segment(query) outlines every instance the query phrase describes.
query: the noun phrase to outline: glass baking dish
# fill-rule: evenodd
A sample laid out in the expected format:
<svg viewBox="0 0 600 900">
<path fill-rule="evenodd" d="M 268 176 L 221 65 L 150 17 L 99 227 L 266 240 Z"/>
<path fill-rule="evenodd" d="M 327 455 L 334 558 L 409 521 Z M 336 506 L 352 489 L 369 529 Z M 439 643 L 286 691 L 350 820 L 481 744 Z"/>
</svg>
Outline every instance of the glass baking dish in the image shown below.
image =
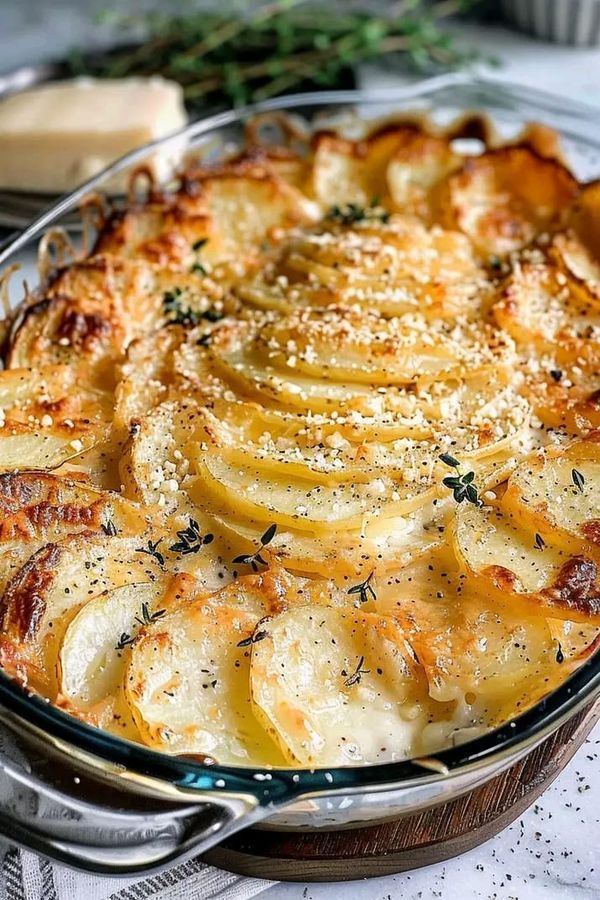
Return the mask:
<svg viewBox="0 0 600 900">
<path fill-rule="evenodd" d="M 167 756 L 88 726 L 30 694 L 0 671 L 0 832 L 11 840 L 72 866 L 104 874 L 129 874 L 159 868 L 179 858 L 207 850 L 232 833 L 249 825 L 297 830 L 349 828 L 411 813 L 455 799 L 508 768 L 600 695 L 600 651 L 591 658 L 558 689 L 521 716 L 490 733 L 438 754 L 435 760 L 417 760 L 371 766 L 313 770 L 233 768 Z M 486 114 L 503 137 L 517 133 L 527 121 L 538 121 L 559 131 L 568 160 L 581 181 L 600 176 L 600 127 L 598 110 L 538 91 L 451 74 L 406 88 L 378 93 L 336 92 L 292 96 L 221 114 L 194 123 L 178 135 L 137 150 L 47 210 L 0 253 L 0 267 L 18 261 L 47 228 L 54 227 L 91 191 L 101 191 L 109 176 L 127 165 L 140 162 L 158 146 L 185 138 L 191 150 L 216 158 L 242 144 L 246 120 L 264 112 L 289 111 L 309 128 L 326 123 L 352 128 L 353 121 L 415 111 L 444 125 L 475 110 Z"/>
</svg>

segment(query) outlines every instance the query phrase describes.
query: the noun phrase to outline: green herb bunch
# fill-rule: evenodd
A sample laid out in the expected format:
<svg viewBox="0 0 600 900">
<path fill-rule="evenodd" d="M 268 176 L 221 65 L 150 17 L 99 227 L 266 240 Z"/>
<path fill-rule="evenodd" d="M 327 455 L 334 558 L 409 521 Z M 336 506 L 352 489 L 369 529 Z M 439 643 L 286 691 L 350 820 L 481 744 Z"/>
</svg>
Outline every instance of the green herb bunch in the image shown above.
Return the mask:
<svg viewBox="0 0 600 900">
<path fill-rule="evenodd" d="M 381 59 L 392 54 L 403 54 L 413 65 L 422 69 L 432 65 L 455 67 L 474 58 L 474 54 L 459 50 L 441 23 L 449 16 L 479 5 L 482 0 L 445 0 L 432 4 L 424 0 L 397 0 L 380 13 L 368 12 L 350 1 L 332 9 L 314 0 L 276 0 L 236 14 L 231 11 L 193 9 L 185 14 L 157 13 L 128 16 L 116 12 L 105 14 L 103 19 L 119 29 L 120 36 L 132 34 L 132 42 L 112 51 L 88 56 L 76 52 L 71 55 L 70 66 L 73 73 L 109 77 L 160 74 L 181 83 L 189 105 L 217 106 L 238 105 L 263 100 L 286 92 L 353 85 L 353 67 L 362 62 Z M 140 33 L 147 35 L 143 43 L 132 43 Z"/>
</svg>

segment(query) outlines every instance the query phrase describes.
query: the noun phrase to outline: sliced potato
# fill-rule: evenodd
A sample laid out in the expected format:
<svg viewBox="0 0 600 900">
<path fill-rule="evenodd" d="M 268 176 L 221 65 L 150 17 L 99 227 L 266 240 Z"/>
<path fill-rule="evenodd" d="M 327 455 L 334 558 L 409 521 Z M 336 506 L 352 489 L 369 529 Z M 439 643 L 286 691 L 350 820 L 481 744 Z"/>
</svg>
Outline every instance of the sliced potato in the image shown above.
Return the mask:
<svg viewBox="0 0 600 900">
<path fill-rule="evenodd" d="M 288 568 L 298 572 L 315 574 L 335 581 L 342 586 L 363 580 L 372 572 L 394 571 L 409 564 L 413 559 L 426 555 L 444 541 L 443 504 L 439 504 L 433 516 L 429 507 L 425 507 L 406 517 L 395 517 L 368 524 L 363 534 L 357 530 L 347 530 L 330 534 L 326 532 L 314 534 L 289 528 L 279 528 L 269 544 L 269 550 Z M 232 535 L 232 540 L 237 541 L 237 554 L 252 552 L 258 546 L 266 523 L 243 517 L 226 507 L 217 505 L 209 509 L 219 532 Z"/>
<path fill-rule="evenodd" d="M 525 263 L 517 267 L 508 277 L 503 287 L 500 299 L 495 303 L 492 310 L 497 323 L 520 344 L 533 344 L 539 349 L 548 353 L 555 352 L 558 344 L 563 360 L 569 359 L 573 361 L 590 353 L 590 345 L 596 344 L 596 354 L 598 341 L 593 339 L 594 326 L 600 325 L 600 317 L 581 297 L 573 288 L 572 281 L 557 269 L 545 263 Z"/>
<path fill-rule="evenodd" d="M 312 314 L 306 311 L 266 324 L 260 331 L 254 346 L 269 359 L 271 366 L 283 373 L 298 372 L 304 375 L 342 383 L 354 382 L 377 385 L 409 384 L 420 378 L 441 379 L 458 375 L 464 370 L 467 359 L 471 373 L 482 365 L 485 354 L 473 347 L 466 347 L 437 333 L 404 325 L 397 318 L 382 322 L 375 315 L 350 311 L 327 311 Z"/>
<path fill-rule="evenodd" d="M 256 620 L 255 616 L 241 609 L 201 599 L 172 612 L 146 628 L 132 649 L 125 680 L 126 696 L 145 742 L 155 749 L 173 753 L 190 753 L 208 755 L 223 764 L 248 765 L 275 765 L 283 763 L 283 757 L 256 719 L 251 709 L 249 681 L 250 655 L 247 647 L 238 645 L 252 636 Z"/>
<path fill-rule="evenodd" d="M 114 494 L 98 491 L 85 484 L 43 472 L 7 473 L 0 475 L 0 591 L 4 592 L 5 587 L 32 555 L 49 542 L 57 542 L 81 532 L 101 534 L 113 531 L 126 534 L 138 533 L 146 527 L 146 519 L 143 511 Z"/>
<path fill-rule="evenodd" d="M 317 230 L 302 233 L 285 242 L 273 264 L 235 287 L 236 294 L 255 307 L 290 312 L 303 307 L 322 308 L 340 304 L 378 313 L 387 317 L 400 316 L 407 313 L 420 313 L 433 323 L 463 315 L 474 315 L 480 308 L 488 286 L 484 271 L 474 256 L 472 247 L 466 236 L 456 231 L 446 231 L 438 227 L 428 230 L 413 218 L 394 216 L 386 226 L 364 225 L 358 230 L 322 230 L 332 225 L 328 222 Z"/>
<path fill-rule="evenodd" d="M 421 506 L 433 489 L 430 484 L 411 486 L 387 477 L 360 484 L 344 483 L 330 486 L 299 479 L 292 482 L 280 476 L 260 473 L 254 468 L 228 463 L 216 449 L 209 446 L 197 459 L 197 467 L 202 486 L 215 498 L 245 516 L 267 522 L 273 522 L 304 531 L 326 531 L 338 528 L 360 528 L 373 518 L 405 514 Z M 200 502 L 201 492 L 196 485 L 190 487 L 190 496 Z"/>
<path fill-rule="evenodd" d="M 18 315 L 13 324 L 6 361 L 8 368 L 39 366 L 68 365 L 74 368 L 85 367 L 87 383 L 100 387 L 114 386 L 114 363 L 120 358 L 125 339 L 122 323 L 113 306 L 100 304 L 93 298 L 80 298 L 73 300 L 60 296 L 41 300 L 27 307 Z"/>
<path fill-rule="evenodd" d="M 470 504 L 463 504 L 458 509 L 455 520 L 455 546 L 459 560 L 472 573 L 481 577 L 500 591 L 511 593 L 534 593 L 552 585 L 569 554 L 559 548 L 547 546 L 541 538 L 519 528 L 499 509 L 492 507 L 479 508 Z"/>
<path fill-rule="evenodd" d="M 558 161 L 542 157 L 526 146 L 505 146 L 468 159 L 457 173 L 451 175 L 447 182 L 448 198 L 447 208 L 451 226 L 457 226 L 468 235 L 482 253 L 503 255 L 520 248 L 531 242 L 537 234 L 554 230 L 564 222 L 570 205 L 577 195 L 578 185 L 571 173 Z"/>
<path fill-rule="evenodd" d="M 432 192 L 441 181 L 461 165 L 461 157 L 454 152 L 448 139 L 420 133 L 416 131 L 408 131 L 404 140 L 396 149 L 387 167 L 386 178 L 394 205 L 405 211 L 410 211 L 427 218 L 431 215 Z"/>
<path fill-rule="evenodd" d="M 41 667 L 47 680 L 47 689 L 53 687 L 55 662 L 60 641 L 68 623 L 76 611 L 90 599 L 104 590 L 129 582 L 150 581 L 160 570 L 147 555 L 137 551 L 142 544 L 140 538 L 96 537 L 82 534 L 74 538 L 57 543 L 49 543 L 32 556 L 8 583 L 0 602 L 1 625 L 3 633 L 17 648 L 24 663 Z"/>
<path fill-rule="evenodd" d="M 493 603 L 483 601 L 481 592 L 466 594 L 463 582 L 459 602 L 455 593 L 444 601 L 413 601 L 397 608 L 396 614 L 428 676 L 430 695 L 439 702 L 455 701 L 458 705 L 453 716 L 459 739 L 462 728 L 494 727 L 529 707 L 559 684 L 565 677 L 557 657 L 557 647 L 543 615 L 527 613 L 521 608 L 516 612 L 500 599 L 494 599 Z"/>
<path fill-rule="evenodd" d="M 147 504 L 158 504 L 169 512 L 186 505 L 186 495 L 181 483 L 189 471 L 190 448 L 197 440 L 196 436 L 198 429 L 197 420 L 199 408 L 195 401 L 186 399 L 178 401 L 165 401 L 149 413 L 140 424 L 132 428 L 131 435 L 120 463 L 120 469 L 126 495 Z"/>
<path fill-rule="evenodd" d="M 595 562 L 580 555 L 575 556 L 563 549 L 547 545 L 539 533 L 534 535 L 518 528 L 498 509 L 469 507 L 458 512 L 455 525 L 455 539 L 458 558 L 469 571 L 478 577 L 484 591 L 492 590 L 505 597 L 513 597 L 516 607 L 526 601 L 532 609 L 544 610 L 558 618 L 586 622 L 591 619 L 600 621 L 600 580 Z"/>
<path fill-rule="evenodd" d="M 126 437 L 133 426 L 139 424 L 145 415 L 167 398 L 169 387 L 173 380 L 173 353 L 185 338 L 185 330 L 178 325 L 167 328 L 163 328 L 133 342 L 128 347 L 127 360 L 122 367 L 122 376 L 115 393 L 115 410 L 114 423 L 122 438 Z"/>
<path fill-rule="evenodd" d="M 61 433 L 52 433 L 48 428 L 33 434 L 27 427 L 21 429 L 14 425 L 0 433 L 0 471 L 35 469 L 53 469 L 91 449 L 96 441 L 92 435 L 82 435 L 82 437 L 73 437 L 72 433 L 63 428 Z M 6 434 L 7 430 L 15 432 Z"/>
<path fill-rule="evenodd" d="M 63 637 L 58 657 L 58 687 L 63 706 L 67 703 L 71 711 L 76 710 L 81 714 L 91 713 L 101 705 L 112 704 L 113 716 L 111 729 L 122 736 L 139 739 L 139 733 L 134 724 L 122 691 L 122 683 L 126 663 L 129 658 L 131 644 L 141 623 L 161 617 L 166 611 L 159 607 L 165 596 L 165 588 L 162 582 L 129 584 L 99 594 L 84 605 L 70 622 Z"/>
<path fill-rule="evenodd" d="M 385 204 L 388 200 L 386 173 L 388 163 L 397 145 L 402 142 L 402 126 L 376 133 L 361 141 L 348 140 L 328 131 L 317 133 L 313 139 L 313 163 L 308 190 L 325 209 L 352 202 L 362 205 L 370 205 L 375 197 Z"/>
<path fill-rule="evenodd" d="M 76 373 L 63 365 L 52 365 L 28 369 L 16 368 L 0 372 L 0 469 L 53 469 L 67 460 L 80 455 L 105 438 L 112 413 L 112 396 L 107 392 L 84 386 L 78 389 L 76 385 Z"/>
<path fill-rule="evenodd" d="M 568 448 L 552 447 L 537 452 L 521 462 L 510 477 L 502 503 L 508 512 L 526 528 L 533 532 L 539 532 L 547 542 L 573 550 L 585 545 L 600 546 L 600 433 L 592 432 L 586 439 L 572 443 Z"/>
<path fill-rule="evenodd" d="M 309 606 L 304 606 L 283 613 L 260 626 L 267 635 L 252 645 L 251 681 L 253 703 L 269 731 L 280 744 L 289 761 L 308 766 L 331 766 L 364 764 L 403 759 L 415 751 L 426 716 L 426 683 L 402 631 L 394 619 L 361 612 Z"/>
</svg>

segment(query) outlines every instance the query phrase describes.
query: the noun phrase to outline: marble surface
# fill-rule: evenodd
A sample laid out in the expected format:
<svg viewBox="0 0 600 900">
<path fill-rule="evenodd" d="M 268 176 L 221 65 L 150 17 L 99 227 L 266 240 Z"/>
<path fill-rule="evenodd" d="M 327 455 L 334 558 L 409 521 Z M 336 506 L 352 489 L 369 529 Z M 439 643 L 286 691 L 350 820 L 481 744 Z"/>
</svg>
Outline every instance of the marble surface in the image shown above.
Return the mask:
<svg viewBox="0 0 600 900">
<path fill-rule="evenodd" d="M 593 900 L 600 897 L 600 729 L 599 725 L 562 775 L 518 821 L 488 843 L 457 859 L 408 874 L 341 884 L 264 884 L 264 900 L 405 900 L 556 900 Z M 461 27 L 460 39 L 501 60 L 501 68 L 486 70 L 486 75 L 542 88 L 600 105 L 600 50 L 578 50 L 548 45 L 502 28 Z M 102 10 L 107 4 L 102 0 L 91 0 L 87 3 L 64 0 L 22 0 L 0 0 L 0 69 L 4 69 L 60 54 L 79 42 L 105 43 L 109 34 L 90 25 L 89 9 Z M 364 86 L 392 86 L 403 79 L 399 74 L 368 66 L 360 73 Z M 152 6 L 148 3 L 120 3 L 122 7 Z"/>
</svg>

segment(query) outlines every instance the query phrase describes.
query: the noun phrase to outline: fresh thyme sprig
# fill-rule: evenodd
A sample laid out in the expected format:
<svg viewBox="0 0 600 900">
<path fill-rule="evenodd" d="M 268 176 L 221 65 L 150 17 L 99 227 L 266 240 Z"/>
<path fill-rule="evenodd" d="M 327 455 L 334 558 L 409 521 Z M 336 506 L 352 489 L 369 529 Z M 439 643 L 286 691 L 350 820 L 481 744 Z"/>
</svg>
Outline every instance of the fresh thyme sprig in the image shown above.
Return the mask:
<svg viewBox="0 0 600 900">
<path fill-rule="evenodd" d="M 362 206 L 359 204 L 351 202 L 342 206 L 336 205 L 332 206 L 327 213 L 326 218 L 338 224 L 345 225 L 350 225 L 363 222 L 379 222 L 386 225 L 390 219 L 390 213 L 381 206 L 379 204 L 378 198 L 373 198 L 370 206 Z"/>
<path fill-rule="evenodd" d="M 460 504 L 465 500 L 479 507 L 483 506 L 483 502 L 479 497 L 478 490 L 474 484 L 475 474 L 473 471 L 465 473 L 460 473 L 460 462 L 447 453 L 443 453 L 438 457 L 444 464 L 456 470 L 456 476 L 448 476 L 444 478 L 442 483 L 453 491 L 453 499 Z"/>
<path fill-rule="evenodd" d="M 260 630 L 253 633 L 253 634 L 237 643 L 237 647 L 241 648 L 251 646 L 251 645 L 261 641 L 268 637 L 268 632 L 265 630 Z"/>
<path fill-rule="evenodd" d="M 105 535 L 110 536 L 115 536 L 118 534 L 118 530 L 115 525 L 112 519 L 108 518 L 105 522 L 101 523 L 101 528 Z"/>
<path fill-rule="evenodd" d="M 131 42 L 111 51 L 85 55 L 80 52 L 71 54 L 70 65 L 73 74 L 88 74 L 108 78 L 160 74 L 181 83 L 187 101 L 223 107 L 261 100 L 290 91 L 354 85 L 353 69 L 358 63 L 403 53 L 419 70 L 432 65 L 455 66 L 475 59 L 477 54 L 461 51 L 440 24 L 448 16 L 478 5 L 482 0 L 448 0 L 433 5 L 423 0 L 391 3 L 386 15 L 358 9 L 354 3 L 330 9 L 314 0 L 274 0 L 237 16 L 226 10 L 199 10 L 186 15 L 155 13 L 129 16 L 118 11 L 105 13 L 103 20 L 118 29 L 120 38 L 130 30 L 134 42 L 140 33 L 147 35 L 144 43 L 132 46 Z"/>
<path fill-rule="evenodd" d="M 157 549 L 163 539 L 161 538 L 154 542 L 148 540 L 146 547 L 135 548 L 135 552 L 147 554 L 157 562 L 159 566 L 163 567 L 165 562 L 163 554 Z"/>
<path fill-rule="evenodd" d="M 204 275 L 208 274 L 207 270 L 204 264 L 200 261 L 199 256 L 200 252 L 208 241 L 208 238 L 198 239 L 192 246 L 192 249 L 196 255 L 196 258 L 191 267 L 192 272 Z"/>
<path fill-rule="evenodd" d="M 141 626 L 148 625 L 161 618 L 166 614 L 166 609 L 161 609 L 151 612 L 147 602 L 143 602 L 141 608 L 140 615 L 136 616 L 134 620 Z M 122 632 L 118 641 L 114 649 L 120 651 L 133 644 L 136 636 L 126 632 Z"/>
<path fill-rule="evenodd" d="M 260 538 L 260 548 L 253 554 L 243 554 L 238 556 L 233 559 L 233 564 L 249 564 L 254 572 L 258 571 L 259 565 L 268 565 L 265 559 L 260 555 L 262 548 L 268 545 L 273 539 L 277 530 L 277 524 L 272 524 Z"/>
<path fill-rule="evenodd" d="M 151 612 L 147 602 L 142 602 L 140 615 L 135 617 L 135 620 L 142 626 L 148 625 L 161 618 L 166 614 L 166 609 L 159 609 L 153 612 Z"/>
<path fill-rule="evenodd" d="M 211 543 L 214 539 L 214 535 L 210 533 L 202 535 L 197 521 L 190 518 L 188 528 L 177 531 L 177 535 L 180 540 L 169 547 L 170 551 L 183 555 L 187 555 L 199 552 L 202 547 Z"/>
<path fill-rule="evenodd" d="M 364 663 L 364 656 L 361 656 L 354 672 L 348 676 L 347 670 L 342 670 L 342 676 L 345 677 L 344 685 L 347 687 L 351 687 L 352 685 L 360 683 L 363 674 L 370 674 L 370 670 L 363 669 L 362 667 Z"/>
<path fill-rule="evenodd" d="M 115 644 L 115 649 L 119 651 L 125 649 L 125 647 L 134 643 L 135 638 L 126 632 L 122 632 L 120 637 L 116 645 Z"/>
<path fill-rule="evenodd" d="M 370 598 L 376 601 L 377 597 L 371 581 L 375 572 L 373 570 L 363 582 L 353 586 L 346 592 L 350 595 L 358 594 L 360 603 L 366 603 Z"/>
<path fill-rule="evenodd" d="M 178 324 L 186 326 L 194 326 L 199 324 L 203 320 L 213 323 L 218 321 L 223 318 L 223 314 L 213 307 L 209 307 L 202 311 L 196 310 L 185 303 L 183 290 L 179 287 L 176 287 L 171 290 L 165 292 L 163 296 L 163 312 L 169 324 Z"/>
</svg>

